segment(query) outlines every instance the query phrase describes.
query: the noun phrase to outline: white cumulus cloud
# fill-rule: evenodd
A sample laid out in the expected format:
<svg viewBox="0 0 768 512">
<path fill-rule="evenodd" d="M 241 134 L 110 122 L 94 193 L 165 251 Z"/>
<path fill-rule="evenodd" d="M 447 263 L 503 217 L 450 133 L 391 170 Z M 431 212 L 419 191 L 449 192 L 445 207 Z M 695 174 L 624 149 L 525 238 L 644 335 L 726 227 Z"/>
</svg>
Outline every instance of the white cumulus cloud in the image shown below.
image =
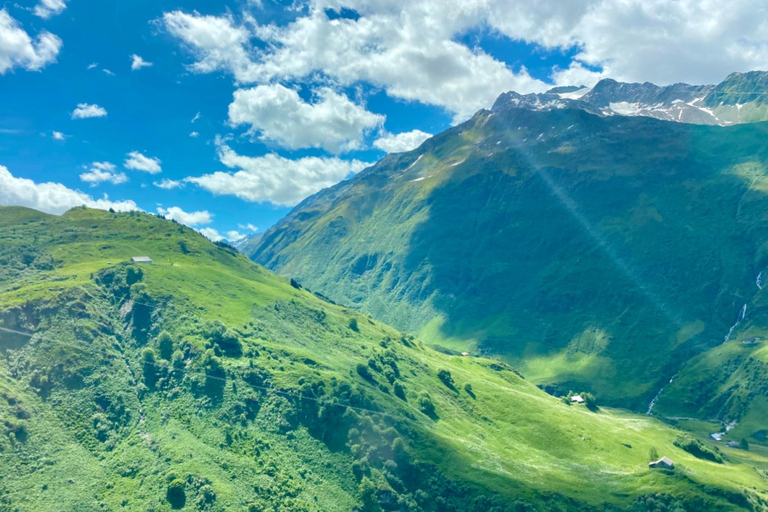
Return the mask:
<svg viewBox="0 0 768 512">
<path fill-rule="evenodd" d="M 63 0 L 40 0 L 40 2 L 34 7 L 33 12 L 36 16 L 46 19 L 59 14 L 66 9 L 66 2 Z"/>
<path fill-rule="evenodd" d="M 149 67 L 153 65 L 153 63 L 144 60 L 143 58 L 136 54 L 132 54 L 130 57 L 131 61 L 131 69 L 135 71 L 140 69 L 144 67 Z"/>
<path fill-rule="evenodd" d="M 232 17 L 228 15 L 219 17 L 213 16 L 204 16 L 197 13 L 189 14 L 179 11 L 163 13 L 163 24 L 169 32 L 181 40 L 199 60 L 189 67 L 196 72 L 206 73 L 219 70 L 231 71 L 238 77 L 246 73 L 242 68 L 250 66 L 249 43 L 251 35 L 248 29 L 237 25 Z M 247 82 L 253 80 L 241 80 Z"/>
<path fill-rule="evenodd" d="M 222 164 L 237 171 L 233 172 L 221 171 L 197 177 L 186 178 L 186 181 L 194 183 L 217 195 L 233 195 L 249 202 L 266 202 L 286 206 L 293 206 L 308 196 L 337 183 L 353 173 L 358 172 L 371 164 L 355 160 L 345 160 L 337 158 L 309 157 L 292 160 L 273 154 L 257 157 L 239 155 L 221 139 L 217 138 L 218 155 Z"/>
<path fill-rule="evenodd" d="M 180 223 L 191 227 L 209 224 L 212 222 L 213 215 L 206 210 L 203 211 L 187 212 L 178 207 L 173 206 L 168 208 L 158 207 L 157 209 L 158 213 L 166 218 L 174 220 Z"/>
<path fill-rule="evenodd" d="M 212 228 L 203 228 L 198 231 L 205 237 L 214 242 L 222 241 L 224 238 L 216 229 Z"/>
<path fill-rule="evenodd" d="M 35 41 L 5 9 L 0 9 L 0 75 L 17 67 L 32 71 L 39 70 L 51 63 L 55 62 L 62 45 L 61 39 L 57 36 L 46 31 L 40 31 Z"/>
<path fill-rule="evenodd" d="M 85 182 L 91 183 L 91 186 L 95 186 L 103 182 L 108 182 L 116 185 L 124 183 L 128 181 L 128 177 L 123 172 L 117 172 L 115 165 L 109 162 L 93 162 L 89 167 L 85 166 L 88 171 L 80 174 L 80 179 Z"/>
<path fill-rule="evenodd" d="M 678 82 L 699 83 L 717 83 L 730 72 L 768 68 L 768 5 L 760 0 L 734 0 L 726 3 L 712 0 L 586 0 L 577 2 L 501 0 L 484 0 L 480 3 L 455 0 L 414 0 L 405 5 L 395 0 L 313 0 L 315 8 L 339 8 L 343 6 L 357 10 L 363 18 L 417 17 L 417 22 L 434 27 L 438 33 L 458 33 L 484 26 L 512 40 L 522 40 L 549 50 L 577 49 L 576 59 L 572 66 L 574 74 L 556 74 L 555 79 L 564 83 L 591 83 L 606 75 L 619 80 L 670 84 Z M 592 66 L 602 70 L 587 73 Z"/>
<path fill-rule="evenodd" d="M 59 183 L 51 182 L 37 183 L 29 179 L 16 177 L 11 174 L 7 167 L 0 165 L 0 205 L 24 206 L 48 213 L 60 214 L 73 207 L 85 205 L 92 208 L 105 209 L 112 208 L 117 211 L 123 211 L 140 210 L 135 202 L 129 200 L 123 201 L 110 201 L 106 195 L 100 199 L 96 199 L 89 195 L 69 188 Z"/>
<path fill-rule="evenodd" d="M 289 149 L 314 148 L 322 148 L 331 153 L 336 154 L 361 148 L 364 135 L 384 122 L 385 116 L 372 113 L 351 101 L 347 96 L 325 87 L 316 90 L 316 99 L 313 103 L 305 102 L 296 91 L 277 84 L 237 90 L 234 94 L 234 100 L 229 106 L 229 121 L 234 125 L 250 125 L 249 133 L 259 133 L 261 139 L 273 141 Z"/>
<path fill-rule="evenodd" d="M 128 154 L 126 159 L 124 162 L 124 167 L 128 169 L 142 171 L 152 174 L 156 174 L 162 171 L 161 165 L 161 160 L 155 157 L 148 157 L 137 151 L 133 151 Z"/>
<path fill-rule="evenodd" d="M 405 15 L 400 15 L 403 5 L 354 20 L 344 19 L 330 20 L 319 2 L 315 2 L 306 15 L 285 26 L 259 25 L 249 19 L 249 25 L 239 24 L 229 15 L 220 17 L 189 14 L 179 11 L 165 13 L 163 20 L 170 33 L 180 39 L 197 59 L 189 68 L 196 72 L 228 71 L 240 83 L 264 83 L 276 80 L 290 80 L 311 78 L 320 73 L 343 86 L 365 81 L 384 88 L 390 96 L 444 107 L 461 118 L 466 118 L 480 108 L 490 106 L 499 93 L 512 89 L 528 92 L 542 90 L 547 86 L 542 82 L 531 78 L 525 70 L 514 72 L 503 63 L 477 48 L 470 48 L 454 40 L 466 27 L 451 23 L 452 30 L 435 25 L 436 20 L 417 9 Z M 267 43 L 257 48 L 250 41 L 255 37 Z M 435 10 L 439 11 L 442 6 L 436 3 Z M 371 5 L 386 4 L 372 1 Z"/>
<path fill-rule="evenodd" d="M 77 107 L 71 114 L 72 119 L 79 119 L 94 118 L 103 117 L 107 116 L 107 111 L 103 108 L 98 105 L 94 104 L 79 103 Z"/>
<path fill-rule="evenodd" d="M 154 186 L 163 189 L 168 190 L 176 188 L 183 186 L 183 182 L 182 181 L 167 179 L 167 178 L 157 182 L 153 182 Z"/>
<path fill-rule="evenodd" d="M 188 135 L 192 138 L 197 138 L 199 135 L 200 134 L 196 131 L 193 131 Z"/>
<path fill-rule="evenodd" d="M 165 12 L 163 26 L 193 54 L 192 72 L 223 71 L 232 74 L 239 84 L 263 84 L 278 81 L 329 81 L 340 87 L 366 83 L 383 88 L 390 97 L 440 106 L 455 114 L 454 121 L 463 120 L 480 108 L 489 107 L 501 92 L 513 90 L 523 93 L 543 91 L 549 85 L 531 77 L 524 68 L 513 68 L 477 47 L 462 43 L 462 35 L 485 31 L 510 41 L 523 41 L 541 49 L 553 51 L 575 50 L 575 60 L 565 69 L 551 69 L 553 79 L 558 83 L 591 83 L 606 75 L 626 81 L 717 83 L 730 72 L 768 68 L 768 4 L 761 0 L 735 0 L 728 2 L 712 0 L 586 0 L 576 2 L 503 0 L 409 0 L 306 0 L 300 15 L 288 24 L 262 24 L 246 14 L 241 21 L 232 15 L 207 16 L 179 11 Z M 359 19 L 329 19 L 325 10 L 346 7 L 357 11 Z"/>
<path fill-rule="evenodd" d="M 58 131 L 53 130 L 55 131 L 52 131 L 52 138 L 55 140 L 64 141 L 67 137 L 68 136 L 63 133 Z"/>
<path fill-rule="evenodd" d="M 384 134 L 374 141 L 373 146 L 388 153 L 394 153 L 410 151 L 418 147 L 433 135 L 419 130 L 413 130 L 413 131 L 396 134 L 388 133 Z"/>
</svg>

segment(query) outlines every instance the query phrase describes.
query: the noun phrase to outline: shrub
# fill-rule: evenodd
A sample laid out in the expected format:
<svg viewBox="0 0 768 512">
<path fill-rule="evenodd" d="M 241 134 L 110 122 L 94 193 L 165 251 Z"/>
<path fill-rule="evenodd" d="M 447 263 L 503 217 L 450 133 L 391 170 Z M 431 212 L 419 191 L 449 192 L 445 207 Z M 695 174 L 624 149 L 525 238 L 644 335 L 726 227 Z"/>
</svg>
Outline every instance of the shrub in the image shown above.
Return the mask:
<svg viewBox="0 0 768 512">
<path fill-rule="evenodd" d="M 219 321 L 207 322 L 203 328 L 203 336 L 218 347 L 224 353 L 231 356 L 238 356 L 242 354 L 242 344 L 236 332 L 228 328 Z"/>
<path fill-rule="evenodd" d="M 432 417 L 435 413 L 435 406 L 433 402 L 429 393 L 424 391 L 419 394 L 418 401 L 418 406 L 421 411 L 425 414 Z"/>
<path fill-rule="evenodd" d="M 172 339 L 170 335 L 167 331 L 162 331 L 158 337 L 158 347 L 161 358 L 165 360 L 171 360 L 173 353 L 173 343 Z"/>
<path fill-rule="evenodd" d="M 349 328 L 355 332 L 359 332 L 359 328 L 357 319 L 355 317 L 351 317 L 349 323 Z"/>
<path fill-rule="evenodd" d="M 168 486 L 166 496 L 167 501 L 171 504 L 172 508 L 176 509 L 183 508 L 186 502 L 185 487 L 185 482 L 180 479 L 173 479 Z"/>
<path fill-rule="evenodd" d="M 704 459 L 719 463 L 723 463 L 723 458 L 717 449 L 713 449 L 707 446 L 697 439 L 687 434 L 682 434 L 674 440 L 674 445 L 690 453 L 698 458 Z"/>
<path fill-rule="evenodd" d="M 368 366 L 362 363 L 358 363 L 356 367 L 356 370 L 359 375 L 363 378 L 369 381 L 373 381 L 373 376 L 370 371 Z"/>
<path fill-rule="evenodd" d="M 140 268 L 133 266 L 129 266 L 126 271 L 126 283 L 131 286 L 138 282 L 142 280 L 143 276 L 143 272 Z"/>
<path fill-rule="evenodd" d="M 585 406 L 590 410 L 595 411 L 599 410 L 595 396 L 592 394 L 584 391 L 581 395 L 584 400 Z"/>
<path fill-rule="evenodd" d="M 742 438 L 740 442 L 740 448 L 743 450 L 749 450 L 749 446 L 748 441 L 744 438 Z"/>
<path fill-rule="evenodd" d="M 134 310 L 139 306 L 145 306 L 151 304 L 151 297 L 148 292 L 145 284 L 138 282 L 130 286 L 130 294 L 135 303 Z"/>
<path fill-rule="evenodd" d="M 442 381 L 445 386 L 455 391 L 455 384 L 451 374 L 448 370 L 444 369 L 440 369 L 437 374 L 438 378 Z"/>
<path fill-rule="evenodd" d="M 210 376 L 220 376 L 224 374 L 223 367 L 221 361 L 215 354 L 211 349 L 210 349 L 205 352 L 203 359 L 203 365 L 206 373 Z"/>
<path fill-rule="evenodd" d="M 155 351 L 151 348 L 147 347 L 142 350 L 142 361 L 145 365 L 147 364 L 152 365 L 156 362 Z"/>
<path fill-rule="evenodd" d="M 174 369 L 184 369 L 185 365 L 184 354 L 179 350 L 174 351 L 171 359 L 171 363 Z"/>
<path fill-rule="evenodd" d="M 359 486 L 359 490 L 364 511 L 371 512 L 378 510 L 376 487 L 368 477 L 363 477 Z"/>
<path fill-rule="evenodd" d="M 217 341 L 218 344 L 225 353 L 229 355 L 238 356 L 242 354 L 242 344 L 237 334 L 232 329 L 227 329 Z"/>
<path fill-rule="evenodd" d="M 381 372 L 381 368 L 378 363 L 374 358 L 369 358 L 367 363 L 369 367 L 373 370 L 377 372 Z"/>
<path fill-rule="evenodd" d="M 404 386 L 398 381 L 395 381 L 393 385 L 394 389 L 394 393 L 395 395 L 403 400 L 406 400 L 406 395 Z"/>
<path fill-rule="evenodd" d="M 201 487 L 198 491 L 198 498 L 197 502 L 198 508 L 203 509 L 216 501 L 216 495 L 214 490 L 211 486 L 206 484 Z"/>
<path fill-rule="evenodd" d="M 475 398 L 475 395 L 471 383 L 466 383 L 464 386 L 464 388 L 465 392 L 473 398 Z"/>
<path fill-rule="evenodd" d="M 155 383 L 157 376 L 156 359 L 155 352 L 152 348 L 146 347 L 142 350 L 141 357 L 143 368 L 144 380 L 150 388 Z"/>
</svg>

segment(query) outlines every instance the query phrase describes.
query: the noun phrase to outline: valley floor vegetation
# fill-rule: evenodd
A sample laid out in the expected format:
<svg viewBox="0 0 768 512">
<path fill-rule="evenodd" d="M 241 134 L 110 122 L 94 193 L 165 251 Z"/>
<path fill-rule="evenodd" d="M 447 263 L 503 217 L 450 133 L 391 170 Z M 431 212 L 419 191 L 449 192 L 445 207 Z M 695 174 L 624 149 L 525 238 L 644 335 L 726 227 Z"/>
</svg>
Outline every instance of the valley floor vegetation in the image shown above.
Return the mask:
<svg viewBox="0 0 768 512">
<path fill-rule="evenodd" d="M 75 209 L 59 217 L 11 207 L 0 209 L 0 511 L 78 510 L 304 512 L 338 511 L 519 512 L 592 511 L 629 512 L 765 510 L 768 505 L 768 460 L 750 450 L 713 450 L 701 436 L 684 433 L 652 418 L 599 406 L 588 395 L 590 407 L 571 405 L 540 390 L 507 364 L 478 357 L 455 356 L 436 351 L 415 338 L 323 298 L 256 265 L 225 244 L 213 244 L 191 229 L 151 215 Z M 649 454 L 674 459 L 675 470 L 649 470 Z M 131 263 L 131 257 L 147 255 L 154 264 Z"/>
</svg>

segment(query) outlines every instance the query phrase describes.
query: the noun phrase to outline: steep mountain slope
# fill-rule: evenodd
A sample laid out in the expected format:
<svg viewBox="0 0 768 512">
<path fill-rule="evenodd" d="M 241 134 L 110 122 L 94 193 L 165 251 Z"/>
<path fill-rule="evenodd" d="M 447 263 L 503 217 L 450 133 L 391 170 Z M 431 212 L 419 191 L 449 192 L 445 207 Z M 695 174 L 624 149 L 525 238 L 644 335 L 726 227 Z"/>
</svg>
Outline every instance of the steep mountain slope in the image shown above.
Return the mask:
<svg viewBox="0 0 768 512">
<path fill-rule="evenodd" d="M 306 200 L 258 241 L 253 260 L 404 330 L 418 331 L 429 341 L 437 340 L 457 349 L 504 356 L 534 382 L 561 390 L 588 387 L 606 401 L 645 411 L 651 399 L 688 358 L 720 343 L 745 301 L 754 294 L 756 275 L 768 265 L 766 246 L 768 197 L 762 184 L 766 174 L 768 123 L 750 124 L 725 128 L 665 122 L 643 117 L 601 116 L 579 109 L 565 108 L 537 111 L 522 107 L 501 97 L 492 111 L 480 111 L 473 119 L 430 140 L 413 152 L 389 156 L 354 178 Z"/>
<path fill-rule="evenodd" d="M 213 245 L 194 231 L 150 215 L 74 209 L 60 218 L 20 208 L 0 209 L 0 511 L 78 510 L 347 511 L 357 507 L 363 510 L 446 511 L 615 510 L 648 511 L 764 510 L 768 496 L 767 459 L 736 450 L 726 451 L 727 460 L 709 449 L 697 452 L 678 439 L 680 433 L 652 419 L 606 409 L 594 411 L 546 395 L 507 366 L 493 361 L 438 353 L 380 323 L 320 299 L 257 266 L 224 245 Z M 649 451 L 674 458 L 674 472 L 647 469 Z M 150 256 L 152 265 L 129 263 L 131 256 Z"/>
</svg>

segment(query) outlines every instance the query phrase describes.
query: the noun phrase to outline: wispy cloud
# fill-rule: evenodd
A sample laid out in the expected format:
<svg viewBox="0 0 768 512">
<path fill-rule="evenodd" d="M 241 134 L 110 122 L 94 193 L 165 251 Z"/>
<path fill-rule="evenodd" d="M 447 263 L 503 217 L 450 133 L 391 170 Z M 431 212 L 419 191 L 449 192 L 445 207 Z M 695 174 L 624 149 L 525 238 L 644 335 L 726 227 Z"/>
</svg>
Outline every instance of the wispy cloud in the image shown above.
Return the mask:
<svg viewBox="0 0 768 512">
<path fill-rule="evenodd" d="M 259 228 L 253 225 L 253 224 L 247 223 L 249 224 L 238 224 L 238 228 L 245 230 L 247 230 L 253 232 L 257 232 Z"/>
<path fill-rule="evenodd" d="M 66 2 L 63 0 L 41 0 L 39 4 L 34 7 L 33 12 L 36 16 L 46 19 L 59 14 L 66 9 Z"/>
<path fill-rule="evenodd" d="M 167 179 L 167 178 L 157 182 L 153 182 L 153 185 L 159 188 L 163 189 L 168 190 L 180 187 L 184 185 L 184 182 L 182 181 Z"/>
</svg>

